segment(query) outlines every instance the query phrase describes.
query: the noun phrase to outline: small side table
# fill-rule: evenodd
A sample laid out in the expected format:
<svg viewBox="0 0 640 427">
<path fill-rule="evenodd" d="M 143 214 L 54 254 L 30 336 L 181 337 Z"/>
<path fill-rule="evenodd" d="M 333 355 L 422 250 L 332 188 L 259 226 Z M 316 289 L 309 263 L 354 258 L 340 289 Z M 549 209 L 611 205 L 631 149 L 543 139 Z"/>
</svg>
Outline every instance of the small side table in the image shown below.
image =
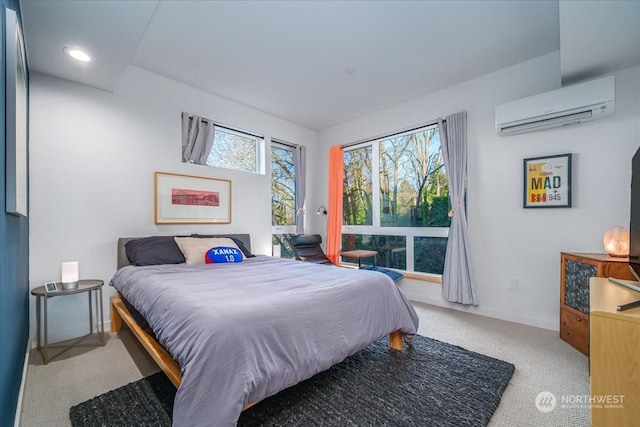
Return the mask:
<svg viewBox="0 0 640 427">
<path fill-rule="evenodd" d="M 102 287 L 104 283 L 102 280 L 79 280 L 77 288 L 66 290 L 62 290 L 62 284 L 58 283 L 60 290 L 53 292 L 45 292 L 44 286 L 37 287 L 31 290 L 31 294 L 36 296 L 36 320 L 37 348 L 40 352 L 43 358 L 44 364 L 48 364 L 49 359 L 48 348 L 48 317 L 47 302 L 49 298 L 57 297 L 86 292 L 88 294 L 89 308 L 89 319 L 90 329 L 88 335 L 81 337 L 52 358 L 61 354 L 78 343 L 85 338 L 93 334 L 93 321 L 92 292 L 97 292 L 97 297 L 95 298 L 96 312 L 96 316 L 99 316 L 99 331 L 100 345 L 104 347 L 104 327 L 102 297 Z M 41 310 L 42 308 L 41 299 L 44 299 L 44 346 L 41 346 L 41 331 L 42 317 Z"/>
<path fill-rule="evenodd" d="M 378 253 L 377 251 L 365 250 L 352 250 L 348 251 L 341 251 L 339 254 L 344 257 L 358 259 L 358 268 L 361 268 L 361 259 L 363 258 L 374 257 L 373 262 L 374 268 L 376 265 L 376 257 Z"/>
</svg>

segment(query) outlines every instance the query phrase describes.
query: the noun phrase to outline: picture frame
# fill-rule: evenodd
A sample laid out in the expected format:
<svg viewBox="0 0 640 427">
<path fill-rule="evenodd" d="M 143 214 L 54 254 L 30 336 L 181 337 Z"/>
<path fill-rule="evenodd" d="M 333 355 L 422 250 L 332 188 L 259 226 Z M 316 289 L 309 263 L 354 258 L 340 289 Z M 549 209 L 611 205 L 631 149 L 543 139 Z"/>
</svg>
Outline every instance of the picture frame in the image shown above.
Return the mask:
<svg viewBox="0 0 640 427">
<path fill-rule="evenodd" d="M 524 159 L 523 164 L 524 183 L 523 204 L 523 208 L 562 208 L 571 207 L 571 171 L 572 153 L 530 158 Z"/>
<path fill-rule="evenodd" d="M 155 172 L 155 224 L 231 224 L 231 184 L 230 180 L 162 172 Z"/>
<path fill-rule="evenodd" d="M 5 103 L 6 125 L 6 154 L 5 165 L 6 181 L 5 207 L 6 213 L 27 217 L 28 213 L 28 75 L 26 61 L 26 55 L 22 31 L 18 17 L 15 11 L 5 8 L 5 43 L 6 61 L 5 76 L 6 94 Z"/>
</svg>

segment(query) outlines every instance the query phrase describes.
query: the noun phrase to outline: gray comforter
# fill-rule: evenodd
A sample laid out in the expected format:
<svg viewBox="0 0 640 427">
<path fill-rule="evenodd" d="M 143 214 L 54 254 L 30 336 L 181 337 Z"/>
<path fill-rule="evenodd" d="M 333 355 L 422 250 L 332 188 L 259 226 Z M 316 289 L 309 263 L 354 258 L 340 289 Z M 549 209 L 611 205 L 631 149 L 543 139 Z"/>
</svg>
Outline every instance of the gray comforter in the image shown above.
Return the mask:
<svg viewBox="0 0 640 427">
<path fill-rule="evenodd" d="M 387 276 L 378 272 L 348 269 L 263 256 L 258 256 L 237 264 L 171 265 L 121 268 L 113 277 L 111 283 L 147 320 L 160 342 L 182 367 L 182 382 L 175 399 L 173 420 L 175 426 L 235 426 L 244 406 L 250 402 L 256 402 L 325 370 L 395 330 L 403 331 L 405 343 L 411 344 L 418 327 L 418 317 L 405 296 Z"/>
</svg>

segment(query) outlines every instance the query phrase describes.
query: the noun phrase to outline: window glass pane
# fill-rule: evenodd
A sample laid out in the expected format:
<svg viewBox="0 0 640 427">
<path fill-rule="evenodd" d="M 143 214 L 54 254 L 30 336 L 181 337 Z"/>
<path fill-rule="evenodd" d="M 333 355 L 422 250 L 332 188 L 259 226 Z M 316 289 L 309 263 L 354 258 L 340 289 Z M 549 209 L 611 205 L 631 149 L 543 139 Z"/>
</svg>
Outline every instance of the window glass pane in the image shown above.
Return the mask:
<svg viewBox="0 0 640 427">
<path fill-rule="evenodd" d="M 344 151 L 344 176 L 343 199 L 343 223 L 351 225 L 372 225 L 372 199 L 373 195 L 372 186 L 372 146 Z"/>
<path fill-rule="evenodd" d="M 252 172 L 257 172 L 257 140 L 253 137 L 223 130 L 216 128 L 213 145 L 206 164 L 210 166 L 233 169 Z"/>
<path fill-rule="evenodd" d="M 272 245 L 281 245 L 281 258 L 294 258 L 290 241 L 292 234 L 272 234 Z"/>
<path fill-rule="evenodd" d="M 384 227 L 449 227 L 450 219 L 447 214 L 449 210 L 449 194 L 438 129 L 431 127 L 417 132 L 380 141 L 379 145 L 380 155 L 379 167 L 380 179 L 380 225 Z"/>
<path fill-rule="evenodd" d="M 342 234 L 342 250 L 356 250 L 356 249 L 377 251 L 376 262 L 377 266 L 387 267 L 406 270 L 406 236 L 375 235 L 355 234 Z M 362 258 L 362 264 L 367 264 L 372 262 L 372 258 Z M 347 262 L 353 262 L 357 263 L 357 260 L 343 258 Z"/>
<path fill-rule="evenodd" d="M 296 206 L 295 199 L 296 181 L 294 165 L 294 151 L 272 145 L 271 155 L 272 185 L 272 225 L 296 225 Z"/>
<path fill-rule="evenodd" d="M 438 237 L 414 237 L 414 271 L 442 275 L 444 268 L 444 264 L 447 242 L 448 238 Z"/>
</svg>

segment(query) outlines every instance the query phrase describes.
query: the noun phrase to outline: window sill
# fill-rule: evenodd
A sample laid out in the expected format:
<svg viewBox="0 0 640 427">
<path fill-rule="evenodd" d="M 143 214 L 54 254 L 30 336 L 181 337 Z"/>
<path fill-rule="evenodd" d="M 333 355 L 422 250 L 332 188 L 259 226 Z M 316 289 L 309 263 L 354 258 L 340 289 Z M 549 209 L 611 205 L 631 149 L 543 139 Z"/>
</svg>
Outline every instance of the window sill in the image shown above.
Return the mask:
<svg viewBox="0 0 640 427">
<path fill-rule="evenodd" d="M 355 269 L 358 269 L 358 266 L 355 264 L 341 262 L 341 263 L 338 264 L 339 267 Z"/>
<path fill-rule="evenodd" d="M 441 278 L 442 277 L 423 274 L 406 272 L 403 272 L 404 276 L 409 279 L 422 281 L 441 284 L 442 282 Z"/>
<path fill-rule="evenodd" d="M 396 271 L 397 271 L 405 276 L 405 278 L 421 281 L 441 284 L 442 282 L 441 276 L 430 275 L 419 273 L 412 272 L 408 272 L 400 270 L 390 269 Z M 358 269 L 357 264 L 349 263 L 345 263 L 343 262 L 338 265 L 341 267 L 347 268 Z"/>
</svg>

